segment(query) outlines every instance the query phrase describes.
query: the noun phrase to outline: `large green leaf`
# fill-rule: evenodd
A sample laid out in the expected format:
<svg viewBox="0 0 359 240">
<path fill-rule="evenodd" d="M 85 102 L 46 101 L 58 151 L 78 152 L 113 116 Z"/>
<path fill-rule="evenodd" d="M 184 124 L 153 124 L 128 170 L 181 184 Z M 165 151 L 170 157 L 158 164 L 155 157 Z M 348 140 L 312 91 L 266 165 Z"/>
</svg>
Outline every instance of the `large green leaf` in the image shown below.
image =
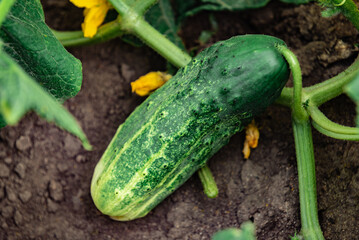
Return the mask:
<svg viewBox="0 0 359 240">
<path fill-rule="evenodd" d="M 355 102 L 357 107 L 356 106 L 357 111 L 356 124 L 358 128 L 359 126 L 359 75 L 357 75 L 355 79 L 350 82 L 350 83 L 345 86 L 345 91 L 350 98 Z"/>
<path fill-rule="evenodd" d="M 232 228 L 220 231 L 213 235 L 212 240 L 254 240 L 256 239 L 255 234 L 255 229 L 254 224 L 250 222 L 246 222 L 241 225 L 241 229 Z"/>
<path fill-rule="evenodd" d="M 48 121 L 52 121 L 64 129 L 80 138 L 85 148 L 90 149 L 91 147 L 86 137 L 81 128 L 73 116 L 53 97 L 45 91 L 10 57 L 4 52 L 0 52 L 0 113 L 7 124 L 16 124 L 22 116 L 29 110 L 33 110 Z"/>
<path fill-rule="evenodd" d="M 279 0 L 282 2 L 294 4 L 303 4 L 308 3 L 314 0 Z"/>
<path fill-rule="evenodd" d="M 217 11 L 227 10 L 228 11 L 235 11 L 240 10 L 253 9 L 263 7 L 271 1 L 269 0 L 189 0 L 185 1 L 179 0 L 175 0 L 176 8 L 179 17 L 178 23 L 184 20 L 185 17 L 194 15 L 199 12 L 204 10 Z M 283 2 L 297 4 L 301 4 L 310 2 L 312 0 L 280 0 Z"/>
<path fill-rule="evenodd" d="M 17 0 L 11 9 L 6 19 L 0 29 L 0 37 L 4 42 L 4 50 L 18 62 L 20 66 L 54 96 L 60 100 L 64 100 L 76 95 L 81 88 L 82 78 L 82 69 L 81 62 L 66 51 L 59 41 L 55 37 L 44 21 L 44 15 L 41 4 L 39 0 Z"/>
<path fill-rule="evenodd" d="M 187 1 L 175 0 L 177 11 L 178 9 L 179 22 L 183 21 L 185 17 L 194 15 L 199 12 L 204 10 L 217 11 L 228 10 L 226 11 L 244 10 L 248 9 L 259 8 L 264 6 L 271 0 L 191 0 Z"/>
</svg>

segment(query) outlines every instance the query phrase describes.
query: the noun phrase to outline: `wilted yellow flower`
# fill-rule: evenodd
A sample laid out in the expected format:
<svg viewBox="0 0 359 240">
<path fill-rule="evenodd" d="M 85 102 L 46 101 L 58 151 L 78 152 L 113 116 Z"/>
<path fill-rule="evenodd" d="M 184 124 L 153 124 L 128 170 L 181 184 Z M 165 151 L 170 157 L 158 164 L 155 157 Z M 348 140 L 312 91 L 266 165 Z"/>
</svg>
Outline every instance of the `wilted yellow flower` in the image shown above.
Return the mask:
<svg viewBox="0 0 359 240">
<path fill-rule="evenodd" d="M 156 72 L 149 72 L 149 73 L 145 75 L 140 77 L 140 78 L 133 82 L 131 82 L 132 92 L 136 92 L 137 95 L 142 96 L 146 96 L 148 95 L 155 90 L 160 87 L 172 77 L 171 75 L 163 72 L 158 71 Z"/>
<path fill-rule="evenodd" d="M 258 144 L 259 136 L 259 131 L 254 121 L 254 119 L 246 128 L 246 138 L 244 144 L 243 150 L 244 158 L 247 159 L 249 158 L 251 150 L 251 148 L 256 148 Z"/>
<path fill-rule="evenodd" d="M 84 12 L 84 16 L 85 18 L 83 23 L 82 24 L 82 29 L 85 37 L 87 37 L 92 38 L 96 33 L 98 28 L 103 22 L 109 9 L 112 7 L 110 3 L 107 2 L 107 0 L 70 0 L 73 4 L 80 8 L 85 8 Z"/>
</svg>

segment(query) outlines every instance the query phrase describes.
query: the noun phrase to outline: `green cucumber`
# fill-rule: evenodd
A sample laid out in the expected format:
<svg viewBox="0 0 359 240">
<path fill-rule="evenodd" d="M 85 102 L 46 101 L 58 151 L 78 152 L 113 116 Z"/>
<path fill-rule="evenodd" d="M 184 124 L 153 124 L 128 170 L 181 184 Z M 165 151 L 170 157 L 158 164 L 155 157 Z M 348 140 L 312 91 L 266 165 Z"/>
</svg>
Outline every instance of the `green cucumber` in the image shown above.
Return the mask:
<svg viewBox="0 0 359 240">
<path fill-rule="evenodd" d="M 231 136 L 245 127 L 253 117 L 259 114 L 279 96 L 289 76 L 289 70 L 286 62 L 275 46 L 285 42 L 273 37 L 262 35 L 243 35 L 219 42 L 204 50 L 186 66 L 180 69 L 177 74 L 163 86 L 152 94 L 139 106 L 135 110 L 118 129 L 115 135 L 95 169 L 91 185 L 91 193 L 94 203 L 101 212 L 117 220 L 125 221 L 143 217 L 160 202 L 180 186 L 213 155 L 228 142 Z"/>
</svg>

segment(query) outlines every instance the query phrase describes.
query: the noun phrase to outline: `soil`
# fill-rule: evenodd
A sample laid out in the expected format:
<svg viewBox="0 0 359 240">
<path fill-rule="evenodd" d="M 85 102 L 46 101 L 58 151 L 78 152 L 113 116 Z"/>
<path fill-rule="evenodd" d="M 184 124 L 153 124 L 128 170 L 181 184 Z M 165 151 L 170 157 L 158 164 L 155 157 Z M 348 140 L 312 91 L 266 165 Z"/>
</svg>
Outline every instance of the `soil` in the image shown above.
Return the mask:
<svg viewBox="0 0 359 240">
<path fill-rule="evenodd" d="M 116 39 L 106 43 L 68 49 L 83 62 L 84 81 L 82 89 L 78 95 L 65 103 L 66 107 L 80 122 L 94 148 L 91 152 L 85 151 L 76 138 L 41 119 L 33 113 L 27 114 L 17 126 L 2 128 L 0 134 L 0 239 L 204 239 L 208 239 L 218 230 L 230 227 L 238 227 L 246 220 L 254 221 L 258 239 L 288 239 L 300 230 L 300 221 L 295 153 L 289 108 L 273 105 L 262 115 L 256 119 L 261 133 L 259 147 L 252 152 L 250 159 L 244 160 L 241 151 L 244 138 L 243 132 L 235 135 L 227 145 L 208 161 L 220 190 L 218 198 L 210 199 L 204 195 L 198 176 L 194 176 L 144 218 L 128 222 L 117 222 L 101 214 L 93 204 L 89 190 L 93 170 L 117 128 L 143 99 L 131 93 L 130 82 L 151 70 L 164 70 L 167 66 L 163 59 L 147 47 L 137 48 Z M 315 4 L 296 6 L 275 1 L 264 8 L 238 13 L 225 12 L 213 14 L 220 27 L 217 33 L 211 38 L 210 43 L 239 34 L 260 33 L 276 36 L 284 40 L 298 56 L 303 68 L 304 82 L 306 86 L 319 82 L 340 73 L 353 61 L 357 51 L 354 45 L 358 40 L 358 33 L 342 15 L 327 19 L 320 17 L 320 8 Z M 359 217 L 359 143 L 330 139 L 313 130 L 317 175 L 319 218 L 326 239 L 358 239 L 359 231 L 357 225 Z M 65 1 L 43 0 L 47 21 L 53 28 L 72 30 L 81 28 L 82 12 Z M 333 121 L 348 125 L 354 125 L 355 107 L 347 97 L 342 96 L 325 104 L 322 109 Z M 210 29 L 208 17 L 210 13 L 206 12 L 190 18 L 185 22 L 180 33 L 188 49 L 198 46 L 198 38 L 201 31 Z"/>
</svg>

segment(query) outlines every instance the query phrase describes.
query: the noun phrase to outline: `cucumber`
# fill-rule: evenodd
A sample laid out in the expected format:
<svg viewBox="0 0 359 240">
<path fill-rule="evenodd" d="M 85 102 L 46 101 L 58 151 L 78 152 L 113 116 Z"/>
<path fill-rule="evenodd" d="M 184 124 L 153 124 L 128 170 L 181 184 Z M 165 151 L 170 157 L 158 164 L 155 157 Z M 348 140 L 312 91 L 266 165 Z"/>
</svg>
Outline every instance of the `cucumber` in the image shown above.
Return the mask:
<svg viewBox="0 0 359 240">
<path fill-rule="evenodd" d="M 279 96 L 289 76 L 289 70 L 286 61 L 276 49 L 276 45 L 285 43 L 274 37 L 262 35 L 245 35 L 234 37 L 225 41 L 219 42 L 204 50 L 186 66 L 180 69 L 175 76 L 151 95 L 139 106 L 133 112 L 119 128 L 95 169 L 91 185 L 91 193 L 94 203 L 101 212 L 117 220 L 125 221 L 143 217 L 160 202 L 180 186 L 213 155 L 223 146 L 228 143 L 231 136 L 245 127 L 253 117 L 259 114 Z"/>
</svg>

